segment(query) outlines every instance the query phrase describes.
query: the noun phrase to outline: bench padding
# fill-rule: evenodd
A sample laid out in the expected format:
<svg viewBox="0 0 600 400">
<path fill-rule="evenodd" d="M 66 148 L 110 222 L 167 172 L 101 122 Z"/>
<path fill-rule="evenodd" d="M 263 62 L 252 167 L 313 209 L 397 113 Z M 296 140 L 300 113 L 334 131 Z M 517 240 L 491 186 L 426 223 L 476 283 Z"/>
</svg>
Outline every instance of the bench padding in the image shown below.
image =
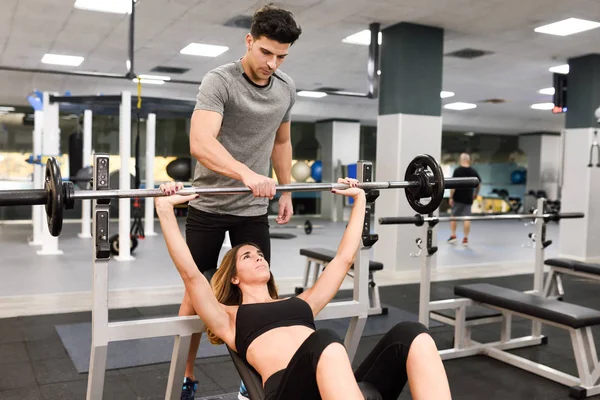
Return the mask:
<svg viewBox="0 0 600 400">
<path fill-rule="evenodd" d="M 545 262 L 546 265 L 552 266 L 559 267 L 572 270 L 578 272 L 583 272 L 591 274 L 600 275 L 600 264 L 592 263 L 587 263 L 574 260 L 567 259 L 561 258 L 554 258 L 552 259 L 547 259 Z"/>
<path fill-rule="evenodd" d="M 234 364 L 248 391 L 249 397 L 252 400 L 264 400 L 265 396 L 264 390 L 262 386 L 262 380 L 259 374 L 234 351 L 228 347 L 227 347 Z M 382 400 L 382 396 L 376 388 L 369 383 L 359 382 L 358 385 L 365 400 Z"/>
<path fill-rule="evenodd" d="M 328 249 L 320 248 L 307 248 L 303 249 L 300 249 L 300 255 L 324 261 L 325 262 L 331 262 L 335 256 L 336 252 Z M 382 270 L 385 266 L 381 263 L 376 261 L 369 261 L 369 271 L 378 271 Z"/>
<path fill-rule="evenodd" d="M 544 298 L 536 295 L 523 293 L 518 291 L 484 283 L 455 286 L 454 290 L 456 295 L 472 299 L 472 300 L 528 315 L 544 320 L 568 326 L 576 329 L 600 324 L 600 311 L 572 304 L 567 303 L 557 300 Z"/>
</svg>

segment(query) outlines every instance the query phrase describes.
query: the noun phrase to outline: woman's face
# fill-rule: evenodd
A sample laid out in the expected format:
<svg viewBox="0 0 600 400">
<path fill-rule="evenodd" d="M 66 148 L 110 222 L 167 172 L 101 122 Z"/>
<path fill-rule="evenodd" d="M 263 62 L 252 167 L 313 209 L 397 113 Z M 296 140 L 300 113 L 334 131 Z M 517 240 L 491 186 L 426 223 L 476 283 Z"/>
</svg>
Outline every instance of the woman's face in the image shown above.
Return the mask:
<svg viewBox="0 0 600 400">
<path fill-rule="evenodd" d="M 261 250 L 251 245 L 245 245 L 238 249 L 236 257 L 236 268 L 237 272 L 233 284 L 246 283 L 267 282 L 270 278 L 270 272 L 269 265 L 265 259 Z M 238 282 L 235 282 L 236 278 Z"/>
</svg>

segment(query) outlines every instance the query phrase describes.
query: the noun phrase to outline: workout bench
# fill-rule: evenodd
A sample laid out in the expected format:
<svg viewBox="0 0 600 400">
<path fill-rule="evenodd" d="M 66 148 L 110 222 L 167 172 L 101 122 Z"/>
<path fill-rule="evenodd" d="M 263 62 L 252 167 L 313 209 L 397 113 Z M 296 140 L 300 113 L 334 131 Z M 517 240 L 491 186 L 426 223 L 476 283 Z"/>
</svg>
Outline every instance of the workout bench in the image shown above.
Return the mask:
<svg viewBox="0 0 600 400">
<path fill-rule="evenodd" d="M 300 294 L 306 289 L 315 284 L 321 271 L 332 261 L 337 252 L 328 249 L 318 248 L 306 248 L 300 250 L 300 255 L 307 257 L 307 262 L 304 274 L 303 286 L 295 289 L 296 294 Z M 379 289 L 374 280 L 374 272 L 382 270 L 384 266 L 381 262 L 369 260 L 369 272 L 368 276 L 369 282 L 369 289 L 368 293 L 370 306 L 369 309 L 369 315 L 386 315 L 389 310 L 385 307 L 381 308 Z M 348 276 L 354 277 L 354 264 L 348 273 Z M 313 270 L 313 275 L 312 284 L 309 285 L 309 278 L 311 274 L 311 270 Z"/>
<path fill-rule="evenodd" d="M 227 347 L 230 355 L 237 370 L 248 391 L 250 400 L 264 400 L 265 396 L 261 378 L 254 368 L 246 362 L 234 351 Z M 365 399 L 366 400 L 383 400 L 378 390 L 369 383 L 359 382 L 358 385 Z"/>
<path fill-rule="evenodd" d="M 594 280 L 600 280 L 600 264 L 582 262 L 568 259 L 558 258 L 545 260 L 545 264 L 550 266 L 550 271 L 546 279 L 544 287 L 544 296 L 551 298 L 562 298 L 564 291 L 561 276 L 564 274 L 577 276 Z"/>
<path fill-rule="evenodd" d="M 489 284 L 480 283 L 454 287 L 454 294 L 472 300 L 457 308 L 457 323 L 455 327 L 455 352 L 469 352 L 473 355 L 482 354 L 570 387 L 570 396 L 577 399 L 583 399 L 600 393 L 600 367 L 591 327 L 600 324 L 600 311 L 533 294 L 525 293 Z M 504 351 L 518 346 L 519 341 L 530 341 L 532 337 L 511 339 L 511 318 L 512 314 L 540 323 L 550 325 L 567 330 L 570 334 L 579 376 L 573 376 L 547 366 Z M 469 331 L 464 329 L 465 307 L 473 304 L 480 305 L 502 312 L 502 333 L 500 342 L 480 344 L 471 340 Z"/>
</svg>

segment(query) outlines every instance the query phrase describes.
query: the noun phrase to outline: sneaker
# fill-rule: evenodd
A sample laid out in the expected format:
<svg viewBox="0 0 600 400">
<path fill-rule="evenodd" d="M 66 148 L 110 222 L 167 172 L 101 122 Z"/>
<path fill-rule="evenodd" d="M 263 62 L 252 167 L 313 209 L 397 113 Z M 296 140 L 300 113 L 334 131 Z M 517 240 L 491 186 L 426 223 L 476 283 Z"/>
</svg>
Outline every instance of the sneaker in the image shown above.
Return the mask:
<svg viewBox="0 0 600 400">
<path fill-rule="evenodd" d="M 462 245 L 466 247 L 467 245 L 468 247 L 468 238 L 466 237 L 464 237 L 462 241 Z"/>
<path fill-rule="evenodd" d="M 238 395 L 238 400 L 250 400 L 249 398 L 249 394 L 243 382 L 240 382 L 240 387 Z"/>
<path fill-rule="evenodd" d="M 180 400 L 194 400 L 194 397 L 196 392 L 198 381 L 193 381 L 190 379 L 186 377 L 184 380 L 182 391 L 181 395 Z"/>
<path fill-rule="evenodd" d="M 457 239 L 458 238 L 454 235 L 452 235 L 447 241 L 448 244 L 452 244 L 456 243 Z"/>
</svg>

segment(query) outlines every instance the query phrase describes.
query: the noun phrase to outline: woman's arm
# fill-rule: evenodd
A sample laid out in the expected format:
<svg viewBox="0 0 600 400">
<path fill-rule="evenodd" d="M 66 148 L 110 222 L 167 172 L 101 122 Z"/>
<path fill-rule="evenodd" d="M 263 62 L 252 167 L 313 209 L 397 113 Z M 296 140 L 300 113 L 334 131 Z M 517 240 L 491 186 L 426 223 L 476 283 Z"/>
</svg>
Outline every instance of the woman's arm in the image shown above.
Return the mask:
<svg viewBox="0 0 600 400">
<path fill-rule="evenodd" d="M 353 197 L 354 204 L 348 224 L 342 238 L 335 257 L 327 266 L 314 285 L 310 288 L 298 296 L 306 301 L 311 307 L 315 316 L 328 304 L 338 291 L 343 281 L 354 261 L 361 242 L 362 233 L 365 215 L 366 201 L 366 197 L 364 191 L 355 187 L 358 182 L 354 180 L 344 179 L 337 182 L 352 184 L 351 188 L 335 192 L 340 194 Z"/>
<path fill-rule="evenodd" d="M 196 197 L 195 195 L 187 196 L 174 195 L 167 197 L 158 197 L 155 201 L 156 209 L 169 253 L 184 283 L 187 292 L 191 299 L 196 312 L 210 330 L 220 337 L 226 336 L 229 331 L 229 317 L 225 310 L 225 306 L 218 302 L 207 279 L 201 274 L 194 261 L 190 251 L 181 233 L 174 213 L 173 206 L 190 200 Z M 166 185 L 161 185 L 161 189 L 168 194 L 172 194 L 184 186 L 171 183 Z"/>
</svg>

